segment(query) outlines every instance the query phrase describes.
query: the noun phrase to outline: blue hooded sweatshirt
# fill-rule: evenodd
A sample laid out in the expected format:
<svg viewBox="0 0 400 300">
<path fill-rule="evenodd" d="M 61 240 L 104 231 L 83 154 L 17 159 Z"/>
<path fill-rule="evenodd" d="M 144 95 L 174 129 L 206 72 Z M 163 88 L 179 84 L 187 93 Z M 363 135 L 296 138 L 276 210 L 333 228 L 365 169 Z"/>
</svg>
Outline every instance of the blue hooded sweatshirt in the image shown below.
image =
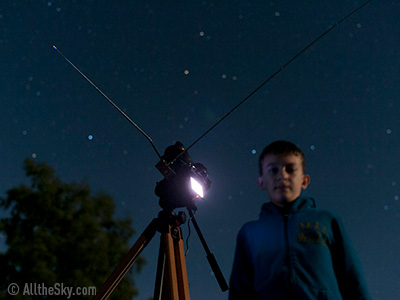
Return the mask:
<svg viewBox="0 0 400 300">
<path fill-rule="evenodd" d="M 234 262 L 231 276 L 229 298 L 231 300 L 322 300 L 370 300 L 358 258 L 342 223 L 336 214 L 329 211 L 317 209 L 313 198 L 299 197 L 287 211 L 283 212 L 274 204 L 270 202 L 263 205 L 259 220 L 247 223 L 243 226 L 238 235 Z"/>
</svg>

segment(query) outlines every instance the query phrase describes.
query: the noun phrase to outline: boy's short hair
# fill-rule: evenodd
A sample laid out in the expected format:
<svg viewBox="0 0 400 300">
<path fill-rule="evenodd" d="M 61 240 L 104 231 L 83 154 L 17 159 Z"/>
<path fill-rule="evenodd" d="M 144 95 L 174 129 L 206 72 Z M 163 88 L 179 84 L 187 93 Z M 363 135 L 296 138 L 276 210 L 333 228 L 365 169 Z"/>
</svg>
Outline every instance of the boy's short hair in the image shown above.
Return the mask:
<svg viewBox="0 0 400 300">
<path fill-rule="evenodd" d="M 300 157 L 302 161 L 303 172 L 305 172 L 305 157 L 301 149 L 294 144 L 290 142 L 286 141 L 275 141 L 265 147 L 259 158 L 259 171 L 261 176 L 263 173 L 263 161 L 265 157 L 269 154 L 282 155 L 293 155 L 300 156 Z"/>
</svg>

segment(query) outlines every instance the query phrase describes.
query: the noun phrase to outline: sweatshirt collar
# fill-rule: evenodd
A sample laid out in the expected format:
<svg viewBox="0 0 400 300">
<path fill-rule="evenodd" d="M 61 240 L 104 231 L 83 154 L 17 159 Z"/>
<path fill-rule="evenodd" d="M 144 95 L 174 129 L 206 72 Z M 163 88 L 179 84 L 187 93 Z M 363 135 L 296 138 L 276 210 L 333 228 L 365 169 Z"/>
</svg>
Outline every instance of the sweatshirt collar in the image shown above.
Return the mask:
<svg viewBox="0 0 400 300">
<path fill-rule="evenodd" d="M 310 208 L 315 208 L 316 206 L 315 200 L 313 198 L 304 196 L 301 196 L 298 198 L 289 205 L 286 207 L 279 207 L 273 203 L 271 202 L 264 203 L 261 210 L 260 217 L 262 217 L 266 214 L 279 212 L 283 214 L 288 214 L 292 212 L 298 211 Z"/>
</svg>

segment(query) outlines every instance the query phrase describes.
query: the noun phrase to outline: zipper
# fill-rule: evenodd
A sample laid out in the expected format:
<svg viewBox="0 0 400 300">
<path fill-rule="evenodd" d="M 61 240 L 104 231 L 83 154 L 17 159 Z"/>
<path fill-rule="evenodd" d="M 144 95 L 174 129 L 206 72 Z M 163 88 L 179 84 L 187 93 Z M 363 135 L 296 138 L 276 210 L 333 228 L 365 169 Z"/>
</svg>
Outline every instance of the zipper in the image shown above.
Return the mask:
<svg viewBox="0 0 400 300">
<path fill-rule="evenodd" d="M 290 256 L 289 238 L 288 227 L 288 222 L 289 216 L 288 214 L 284 214 L 284 229 L 286 253 L 286 260 L 289 271 L 289 283 L 292 287 L 293 285 L 293 270 L 291 261 Z"/>
</svg>

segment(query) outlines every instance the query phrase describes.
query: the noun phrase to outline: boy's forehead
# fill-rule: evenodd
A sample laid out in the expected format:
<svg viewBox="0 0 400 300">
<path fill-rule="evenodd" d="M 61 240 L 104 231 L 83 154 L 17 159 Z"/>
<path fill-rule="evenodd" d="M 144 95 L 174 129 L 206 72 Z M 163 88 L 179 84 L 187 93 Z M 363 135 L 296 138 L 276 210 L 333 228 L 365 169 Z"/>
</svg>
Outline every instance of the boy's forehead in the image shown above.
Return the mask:
<svg viewBox="0 0 400 300">
<path fill-rule="evenodd" d="M 264 167 L 273 164 L 301 164 L 302 162 L 301 157 L 300 155 L 292 154 L 267 154 L 264 158 L 262 162 Z"/>
</svg>

